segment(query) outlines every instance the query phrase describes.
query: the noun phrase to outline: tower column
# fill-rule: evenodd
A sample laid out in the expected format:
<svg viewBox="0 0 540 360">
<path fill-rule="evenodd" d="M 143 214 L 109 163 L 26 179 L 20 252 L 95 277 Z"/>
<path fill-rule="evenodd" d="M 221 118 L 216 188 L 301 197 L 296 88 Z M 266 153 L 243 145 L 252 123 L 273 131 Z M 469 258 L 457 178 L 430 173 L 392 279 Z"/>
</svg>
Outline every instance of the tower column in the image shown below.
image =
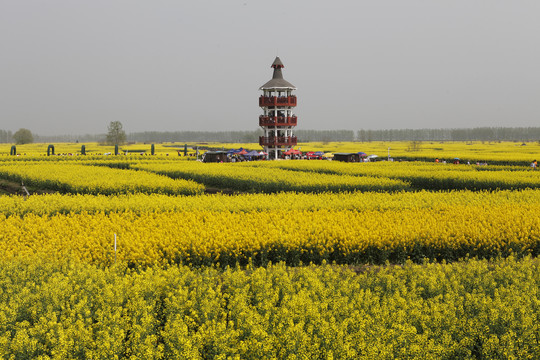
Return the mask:
<svg viewBox="0 0 540 360">
<path fill-rule="evenodd" d="M 293 113 L 293 109 L 297 103 L 296 96 L 291 93 L 297 88 L 284 79 L 281 70 L 284 66 L 278 56 L 271 66 L 274 70 L 272 79 L 259 88 L 263 91 L 263 95 L 259 97 L 259 105 L 263 111 L 263 115 L 259 117 L 259 126 L 264 130 L 264 136 L 259 137 L 259 144 L 264 148 L 268 158 L 278 159 L 282 153 L 294 147 L 297 143 L 297 139 L 293 134 L 293 129 L 297 124 L 297 118 Z"/>
</svg>

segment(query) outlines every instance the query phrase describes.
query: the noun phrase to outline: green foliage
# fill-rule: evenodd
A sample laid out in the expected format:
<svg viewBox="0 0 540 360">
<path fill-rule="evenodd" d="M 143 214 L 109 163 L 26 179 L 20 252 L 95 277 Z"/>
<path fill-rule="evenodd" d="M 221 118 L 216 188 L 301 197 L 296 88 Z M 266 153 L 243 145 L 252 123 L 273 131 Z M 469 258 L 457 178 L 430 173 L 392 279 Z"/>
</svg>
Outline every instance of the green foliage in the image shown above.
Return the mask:
<svg viewBox="0 0 540 360">
<path fill-rule="evenodd" d="M 409 141 L 413 140 L 430 141 L 518 141 L 533 140 L 540 137 L 540 127 L 510 127 L 506 128 L 494 127 L 480 127 L 476 128 L 459 128 L 437 129 L 399 129 L 377 130 L 359 130 L 357 133 L 357 140 L 362 142 L 367 141 Z"/>
<path fill-rule="evenodd" d="M 106 140 L 107 144 L 112 145 L 121 145 L 125 143 L 126 139 L 126 135 L 121 122 L 119 121 L 112 121 L 108 126 L 108 132 L 106 138 Z"/>
<path fill-rule="evenodd" d="M 34 142 L 34 138 L 32 133 L 29 129 L 21 128 L 13 134 L 13 138 L 18 145 L 21 144 L 27 144 L 32 143 Z"/>
<path fill-rule="evenodd" d="M 407 149 L 408 152 L 417 152 L 421 151 L 422 142 L 420 141 L 411 141 L 408 146 Z"/>
<path fill-rule="evenodd" d="M 0 352 L 4 358 L 103 359 L 341 359 L 449 359 L 540 358 L 540 272 L 538 260 L 530 258 L 519 260 L 509 259 L 492 261 L 469 260 L 452 264 L 425 263 L 420 265 L 391 266 L 353 269 L 330 265 L 289 268 L 281 264 L 263 268 L 231 269 L 175 267 L 134 271 L 124 267 L 102 268 L 73 263 L 17 262 L 0 262 Z"/>
</svg>

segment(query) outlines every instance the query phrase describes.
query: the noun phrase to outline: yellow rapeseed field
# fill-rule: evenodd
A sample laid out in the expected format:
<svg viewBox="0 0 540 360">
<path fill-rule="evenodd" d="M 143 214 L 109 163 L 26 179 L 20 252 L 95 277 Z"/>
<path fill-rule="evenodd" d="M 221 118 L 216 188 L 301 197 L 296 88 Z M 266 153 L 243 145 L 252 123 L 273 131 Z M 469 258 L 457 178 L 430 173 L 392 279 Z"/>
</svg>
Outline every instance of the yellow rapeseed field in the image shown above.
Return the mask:
<svg viewBox="0 0 540 360">
<path fill-rule="evenodd" d="M 301 143 L 302 150 L 368 152 L 384 157 L 388 146 L 394 158 L 427 160 L 423 162 L 340 163 L 333 161 L 288 161 L 205 164 L 177 154 L 178 144 L 155 144 L 156 156 L 149 155 L 150 144 L 133 144 L 121 147 L 122 155 L 110 155 L 114 148 L 86 143 L 88 155 L 79 155 L 81 144 L 55 144 L 55 155 L 46 156 L 47 143 L 17 146 L 18 156 L 9 156 L 9 145 L 0 145 L 0 190 L 15 194 L 23 181 L 32 195 L 0 195 L 0 357 L 8 359 L 379 359 L 539 359 L 540 249 L 540 173 L 526 166 L 536 157 L 540 145 L 505 143 L 424 143 L 412 152 L 408 143 Z M 433 163 L 435 157 L 450 159 L 455 157 L 490 163 L 482 166 Z M 253 144 L 219 144 L 219 148 L 257 147 Z M 35 195 L 37 190 L 47 190 L 51 194 Z"/>
<path fill-rule="evenodd" d="M 245 263 L 251 259 L 261 264 L 283 260 L 293 264 L 326 260 L 344 263 L 383 262 L 387 261 L 400 262 L 408 259 L 432 258 L 454 260 L 468 255 L 486 257 L 512 253 L 536 255 L 540 249 L 540 205 L 538 193 L 534 192 L 535 201 L 512 202 L 508 201 L 486 207 L 484 202 L 433 207 L 422 206 L 420 195 L 418 206 L 410 205 L 405 208 L 381 209 L 376 206 L 354 209 L 329 206 L 318 209 L 281 209 L 242 211 L 220 211 L 202 209 L 153 211 L 87 212 L 48 215 L 2 215 L 0 221 L 3 231 L 0 246 L 2 256 L 6 258 L 35 256 L 57 258 L 67 257 L 85 262 L 109 264 L 113 257 L 113 237 L 116 233 L 119 239 L 118 258 L 131 264 L 144 266 L 169 263 L 204 264 L 220 263 L 225 264 Z"/>
<path fill-rule="evenodd" d="M 333 161 L 271 161 L 217 164 L 206 164 L 177 156 L 132 154 L 115 156 L 6 156 L 0 164 L 0 179 L 74 195 L 55 194 L 25 198 L 0 196 L 2 235 L 0 243 L 4 259 L 39 257 L 76 259 L 83 262 L 110 264 L 113 258 L 112 241 L 115 233 L 118 238 L 117 260 L 136 266 L 146 266 L 176 263 L 193 264 L 229 264 L 253 262 L 261 264 L 283 260 L 291 264 L 328 261 L 353 264 L 364 263 L 402 262 L 409 258 L 419 261 L 424 258 L 455 260 L 465 256 L 491 257 L 500 254 L 538 255 L 540 201 L 539 190 L 540 178 L 536 171 L 520 166 L 485 166 L 416 162 L 343 163 Z M 206 187 L 250 193 L 232 195 L 201 195 Z M 532 150 L 532 144 L 518 148 Z M 499 144 L 505 150 L 509 144 Z M 521 156 L 531 155 L 522 151 Z"/>
<path fill-rule="evenodd" d="M 184 194 L 197 194 L 203 191 L 203 186 L 192 181 L 186 180 L 177 180 L 155 174 L 130 170 L 113 169 L 108 167 L 86 166 L 78 164 L 66 163 L 36 162 L 0 163 L 0 178 L 26 183 L 27 185 L 66 192 L 96 194 L 149 193 Z"/>
<path fill-rule="evenodd" d="M 407 262 L 403 266 L 354 269 L 344 266 L 327 265 L 291 268 L 281 264 L 259 267 L 218 269 L 213 267 L 196 268 L 184 266 L 175 266 L 134 271 L 122 265 L 106 267 L 63 261 L 55 264 L 42 258 L 32 262 L 0 261 L 0 350 L 4 358 L 25 359 L 221 359 L 361 359 L 536 359 L 540 356 L 538 312 L 540 273 L 537 260 L 529 257 L 520 260 L 511 257 L 494 261 L 471 260 L 449 264 L 424 263 L 417 265 Z"/>
<path fill-rule="evenodd" d="M 383 142 L 377 141 L 375 142 L 318 142 L 300 143 L 295 147 L 302 151 L 341 152 L 364 152 L 369 155 L 375 154 L 382 158 L 387 158 L 388 154 L 395 159 L 433 161 L 436 157 L 441 160 L 452 161 L 455 157 L 474 163 L 479 161 L 488 163 L 527 166 L 532 160 L 540 158 L 540 142 L 449 142 L 437 142 L 433 141 L 417 142 L 413 148 L 410 141 L 391 141 Z M 256 143 L 208 143 L 200 144 L 187 142 L 187 144 L 179 143 L 172 143 L 154 144 L 155 157 L 183 157 L 184 145 L 187 145 L 189 154 L 194 155 L 196 147 L 201 146 L 200 153 L 205 152 L 201 148 L 230 149 L 244 148 L 258 151 L 263 149 Z M 91 143 L 56 143 L 54 152 L 63 156 L 71 154 L 75 156 L 81 153 L 81 146 L 85 145 L 87 154 L 92 155 L 114 154 L 114 146 Z M 16 145 L 18 157 L 27 157 L 42 158 L 47 156 L 48 143 Z M 142 153 L 149 156 L 151 149 L 151 144 L 130 144 L 119 146 L 119 152 L 124 155 L 127 151 L 133 157 L 138 156 Z M 0 144 L 0 161 L 9 156 L 12 144 Z M 179 151 L 182 156 L 177 156 Z"/>
</svg>

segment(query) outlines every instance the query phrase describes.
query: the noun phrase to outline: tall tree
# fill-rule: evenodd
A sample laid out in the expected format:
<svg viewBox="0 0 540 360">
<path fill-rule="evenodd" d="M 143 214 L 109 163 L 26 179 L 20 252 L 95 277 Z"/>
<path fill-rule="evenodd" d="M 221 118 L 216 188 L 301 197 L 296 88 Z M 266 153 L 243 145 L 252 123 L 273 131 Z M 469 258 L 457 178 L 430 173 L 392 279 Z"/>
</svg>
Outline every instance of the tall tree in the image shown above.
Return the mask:
<svg viewBox="0 0 540 360">
<path fill-rule="evenodd" d="M 23 128 L 21 128 L 13 134 L 13 139 L 15 140 L 16 144 L 22 144 L 33 143 L 34 139 L 32 132 L 30 130 Z"/>
<path fill-rule="evenodd" d="M 120 145 L 126 142 L 126 134 L 124 130 L 123 129 L 122 123 L 118 121 L 111 121 L 108 127 L 108 132 L 106 138 L 106 142 L 111 145 Z"/>
<path fill-rule="evenodd" d="M 13 135 L 11 131 L 1 130 L 0 131 L 0 143 L 6 143 L 11 142 L 12 138 L 12 134 Z"/>
</svg>

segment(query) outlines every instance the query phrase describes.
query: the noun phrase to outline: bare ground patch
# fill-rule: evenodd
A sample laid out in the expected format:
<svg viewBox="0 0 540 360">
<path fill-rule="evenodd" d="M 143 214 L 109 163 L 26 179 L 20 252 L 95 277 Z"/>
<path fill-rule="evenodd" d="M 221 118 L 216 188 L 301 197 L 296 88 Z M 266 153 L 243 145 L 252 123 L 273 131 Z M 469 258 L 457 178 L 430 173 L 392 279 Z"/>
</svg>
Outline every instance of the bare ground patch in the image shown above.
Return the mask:
<svg viewBox="0 0 540 360">
<path fill-rule="evenodd" d="M 0 195 L 22 195 L 20 196 L 27 195 L 23 188 L 22 184 L 10 180 L 0 179 Z M 40 194 L 55 193 L 56 191 L 45 189 L 37 188 L 29 186 L 25 186 L 30 194 Z"/>
</svg>

